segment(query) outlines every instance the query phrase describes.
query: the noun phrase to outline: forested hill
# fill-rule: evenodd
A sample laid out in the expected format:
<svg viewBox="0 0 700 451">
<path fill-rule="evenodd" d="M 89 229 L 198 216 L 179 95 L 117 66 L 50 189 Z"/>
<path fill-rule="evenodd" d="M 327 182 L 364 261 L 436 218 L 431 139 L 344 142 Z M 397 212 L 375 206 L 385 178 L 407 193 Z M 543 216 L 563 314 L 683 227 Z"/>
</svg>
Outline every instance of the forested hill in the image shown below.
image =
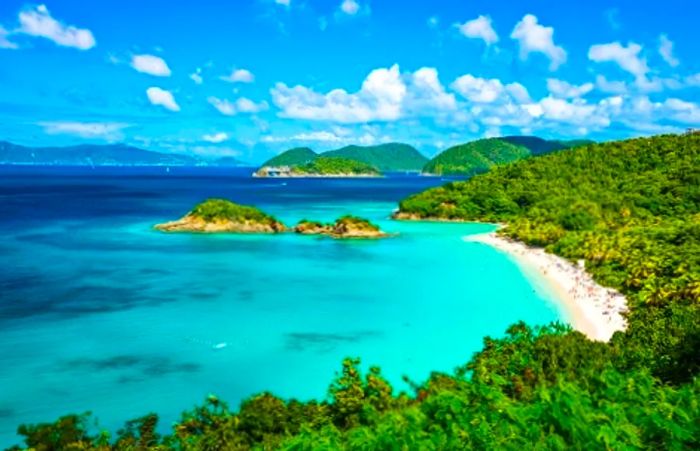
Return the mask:
<svg viewBox="0 0 700 451">
<path fill-rule="evenodd" d="M 262 167 L 270 167 L 291 166 L 304 165 L 312 161 L 318 157 L 318 154 L 308 147 L 300 147 L 287 150 L 263 163 Z"/>
<path fill-rule="evenodd" d="M 290 149 L 263 163 L 261 167 L 299 166 L 307 164 L 319 157 L 334 157 L 357 161 L 376 168 L 380 171 L 385 172 L 420 171 L 428 160 L 413 147 L 409 145 L 400 143 L 389 143 L 373 146 L 357 146 L 353 145 L 325 152 L 319 154 L 306 147 Z"/>
<path fill-rule="evenodd" d="M 585 259 L 587 269 L 601 283 L 623 290 L 629 301 L 628 331 L 616 334 L 610 343 L 591 342 L 579 333 L 560 326 L 534 328 L 521 324 L 512 325 L 501 339 L 485 338 L 483 349 L 452 374 L 434 373 L 425 383 L 416 383 L 411 395 L 395 394 L 377 367 L 362 372 L 356 360 L 347 359 L 329 387 L 327 399 L 307 402 L 284 400 L 266 392 L 245 400 L 238 409 L 231 409 L 215 396 L 186 413 L 165 437 L 156 433 L 157 415 L 150 414 L 131 421 L 113 438 L 95 432 L 91 418 L 71 414 L 53 423 L 20 427 L 27 448 L 40 449 L 158 450 L 165 449 L 383 449 L 700 449 L 700 359 L 700 176 L 700 136 L 673 135 L 600 144 L 518 161 L 462 182 L 455 182 L 408 198 L 400 204 L 401 216 L 498 221 L 508 223 L 503 233 L 572 259 Z"/>
<path fill-rule="evenodd" d="M 583 140 L 565 141 L 547 140 L 533 136 L 508 136 L 506 137 L 482 139 L 452 147 L 437 155 L 424 166 L 423 172 L 427 174 L 448 175 L 465 175 L 469 176 L 485 172 L 498 165 L 533 156 L 541 155 L 569 148 L 593 143 L 591 141 Z"/>
<path fill-rule="evenodd" d="M 62 147 L 28 147 L 0 141 L 0 164 L 13 165 L 56 165 L 79 166 L 222 166 L 238 166 L 242 163 L 231 157 L 216 159 L 205 159 L 189 155 L 162 153 L 145 150 L 123 144 L 103 145 L 96 145 L 90 144 Z"/>
<path fill-rule="evenodd" d="M 353 145 L 344 147 L 333 151 L 324 152 L 323 156 L 334 157 L 340 157 L 360 161 L 375 167 L 382 171 L 420 171 L 426 163 L 428 159 L 420 153 L 413 147 L 407 144 L 397 143 L 387 143 L 374 146 L 357 146 Z"/>
</svg>

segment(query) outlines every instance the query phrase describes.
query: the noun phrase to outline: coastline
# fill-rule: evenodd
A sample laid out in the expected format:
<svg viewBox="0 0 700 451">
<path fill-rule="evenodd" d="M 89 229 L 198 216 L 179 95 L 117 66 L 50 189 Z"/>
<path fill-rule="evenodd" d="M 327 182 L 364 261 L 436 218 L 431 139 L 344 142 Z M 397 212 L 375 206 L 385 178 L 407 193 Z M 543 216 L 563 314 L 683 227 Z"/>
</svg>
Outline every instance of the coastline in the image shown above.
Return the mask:
<svg viewBox="0 0 700 451">
<path fill-rule="evenodd" d="M 493 232 L 462 237 L 464 241 L 481 243 L 492 247 L 513 257 L 519 266 L 526 272 L 535 271 L 556 294 L 573 328 L 593 340 L 608 341 L 616 331 L 625 331 L 627 324 L 622 313 L 627 311 L 626 298 L 614 289 L 604 287 L 596 283 L 583 267 L 576 265 L 561 257 L 548 253 L 543 249 L 528 246 L 522 243 L 499 236 Z"/>
</svg>

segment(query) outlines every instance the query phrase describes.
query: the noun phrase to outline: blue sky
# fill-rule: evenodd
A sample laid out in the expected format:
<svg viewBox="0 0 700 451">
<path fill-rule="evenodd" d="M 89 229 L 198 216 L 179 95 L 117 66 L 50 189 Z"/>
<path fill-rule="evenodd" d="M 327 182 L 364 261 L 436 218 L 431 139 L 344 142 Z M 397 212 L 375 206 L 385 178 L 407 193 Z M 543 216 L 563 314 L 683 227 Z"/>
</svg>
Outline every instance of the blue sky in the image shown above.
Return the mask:
<svg viewBox="0 0 700 451">
<path fill-rule="evenodd" d="M 696 39 L 700 2 L 692 0 L 567 2 L 548 0 L 523 1 L 433 0 L 428 2 L 389 0 L 201 0 L 197 1 L 131 0 L 49 0 L 45 4 L 6 0 L 0 2 L 0 138 L 27 145 L 124 142 L 152 150 L 213 156 L 232 155 L 256 163 L 286 148 L 303 145 L 322 150 L 352 143 L 371 144 L 395 140 L 410 143 L 430 155 L 451 145 L 486 136 L 529 134 L 552 138 L 591 138 L 600 140 L 678 131 L 700 126 L 700 39 Z"/>
</svg>

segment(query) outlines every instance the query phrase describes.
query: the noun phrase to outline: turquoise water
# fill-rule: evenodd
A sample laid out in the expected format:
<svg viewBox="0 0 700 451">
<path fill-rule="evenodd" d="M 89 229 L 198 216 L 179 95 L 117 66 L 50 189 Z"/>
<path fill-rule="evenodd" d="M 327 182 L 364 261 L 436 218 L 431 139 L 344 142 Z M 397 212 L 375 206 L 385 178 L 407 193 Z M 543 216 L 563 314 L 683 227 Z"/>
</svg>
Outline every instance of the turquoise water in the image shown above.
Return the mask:
<svg viewBox="0 0 700 451">
<path fill-rule="evenodd" d="M 434 370 L 449 371 L 465 363 L 480 346 L 485 335 L 501 335 L 507 326 L 519 320 L 539 325 L 562 317 L 550 294 L 525 276 L 510 258 L 482 244 L 463 242 L 462 236 L 492 230 L 492 225 L 392 222 L 388 217 L 400 198 L 442 181 L 417 177 L 392 177 L 380 180 L 292 180 L 288 182 L 249 179 L 247 172 L 223 173 L 203 170 L 172 174 L 143 170 L 124 173 L 77 170 L 7 170 L 0 174 L 0 204 L 7 219 L 1 223 L 0 263 L 5 270 L 0 277 L 0 446 L 17 442 L 14 432 L 19 423 L 49 421 L 64 413 L 93 411 L 101 427 L 116 430 L 128 419 L 153 411 L 161 414 L 163 429 L 211 392 L 235 406 L 244 398 L 266 389 L 286 398 L 322 399 L 344 356 L 359 356 L 366 365 L 377 364 L 398 390 L 407 390 L 401 376 L 420 382 Z M 164 234 L 151 230 L 152 224 L 182 215 L 198 200 L 215 195 L 258 205 L 289 224 L 303 218 L 330 220 L 348 212 L 367 217 L 398 237 L 373 241 L 344 241 L 308 236 L 244 236 Z"/>
</svg>

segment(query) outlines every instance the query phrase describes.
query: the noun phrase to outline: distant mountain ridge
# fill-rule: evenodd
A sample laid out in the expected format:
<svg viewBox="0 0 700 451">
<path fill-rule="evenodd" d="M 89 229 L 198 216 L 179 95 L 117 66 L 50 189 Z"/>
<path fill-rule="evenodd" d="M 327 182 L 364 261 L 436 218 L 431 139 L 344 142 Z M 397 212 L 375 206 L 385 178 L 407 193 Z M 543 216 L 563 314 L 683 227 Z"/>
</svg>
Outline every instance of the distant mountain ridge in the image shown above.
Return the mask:
<svg viewBox="0 0 700 451">
<path fill-rule="evenodd" d="M 582 140 L 561 141 L 557 140 L 547 140 L 533 136 L 508 136 L 496 138 L 486 138 L 451 147 L 437 155 L 423 167 L 423 173 L 439 175 L 464 175 L 468 176 L 485 172 L 497 165 L 507 163 L 532 156 L 542 155 L 578 146 L 592 144 L 594 141 Z"/>
<path fill-rule="evenodd" d="M 101 145 L 93 145 L 89 144 L 63 147 L 29 147 L 18 145 L 0 140 L 0 164 L 11 165 L 60 165 L 83 166 L 241 166 L 241 162 L 231 157 L 226 157 L 210 160 L 187 155 L 168 154 L 141 149 L 123 144 Z"/>
<path fill-rule="evenodd" d="M 261 167 L 299 166 L 307 164 L 320 157 L 334 157 L 357 161 L 371 166 L 383 172 L 420 171 L 429 159 L 424 156 L 416 149 L 408 144 L 398 143 L 387 143 L 373 146 L 363 146 L 351 145 L 339 149 L 318 153 L 307 147 L 302 147 L 290 149 L 263 163 Z"/>
</svg>

